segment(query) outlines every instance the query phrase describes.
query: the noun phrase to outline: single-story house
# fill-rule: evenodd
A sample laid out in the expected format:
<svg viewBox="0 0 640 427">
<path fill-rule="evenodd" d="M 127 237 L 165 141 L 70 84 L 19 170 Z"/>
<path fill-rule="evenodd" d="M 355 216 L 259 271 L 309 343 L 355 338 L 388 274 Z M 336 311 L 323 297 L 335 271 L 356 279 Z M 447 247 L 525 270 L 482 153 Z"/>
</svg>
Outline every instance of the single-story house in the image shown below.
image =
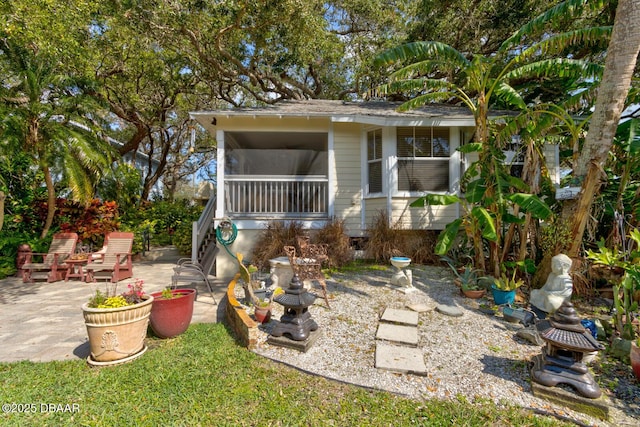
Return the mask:
<svg viewBox="0 0 640 427">
<path fill-rule="evenodd" d="M 473 116 L 468 109 L 443 105 L 431 105 L 405 112 L 398 112 L 399 103 L 381 102 L 351 102 L 319 100 L 281 102 L 267 107 L 194 112 L 190 115 L 217 138 L 217 191 L 212 217 L 217 221 L 228 216 L 238 229 L 238 234 L 229 251 L 250 255 L 255 236 L 262 231 L 270 219 L 297 220 L 309 229 L 319 228 L 333 217 L 343 219 L 350 237 L 364 237 L 378 212 L 386 212 L 391 223 L 405 229 L 427 229 L 440 230 L 459 215 L 459 206 L 427 206 L 423 208 L 408 208 L 411 202 L 427 192 L 455 193 L 459 191 L 459 180 L 468 160 L 456 149 L 471 140 L 475 129 Z M 231 277 L 237 270 L 236 261 L 224 249 L 217 253 L 216 272 L 217 277 Z M 551 148 L 547 159 L 554 164 L 553 171 L 557 171 L 557 151 Z"/>
</svg>

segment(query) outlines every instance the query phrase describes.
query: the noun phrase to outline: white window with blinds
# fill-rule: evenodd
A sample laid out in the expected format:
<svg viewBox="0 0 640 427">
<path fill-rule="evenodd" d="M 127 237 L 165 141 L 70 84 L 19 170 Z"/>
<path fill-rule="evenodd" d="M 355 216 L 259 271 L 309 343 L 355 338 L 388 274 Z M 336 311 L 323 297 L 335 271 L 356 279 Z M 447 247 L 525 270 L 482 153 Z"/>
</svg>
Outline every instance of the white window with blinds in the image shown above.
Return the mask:
<svg viewBox="0 0 640 427">
<path fill-rule="evenodd" d="M 398 170 L 397 184 L 399 192 L 409 192 L 448 191 L 450 186 L 449 161 L 450 154 L 449 128 L 441 127 L 397 127 L 397 148 Z"/>
<path fill-rule="evenodd" d="M 382 150 L 382 129 L 376 129 L 371 131 L 367 132 L 367 144 L 368 190 L 369 194 L 383 193 L 383 173 Z"/>
</svg>

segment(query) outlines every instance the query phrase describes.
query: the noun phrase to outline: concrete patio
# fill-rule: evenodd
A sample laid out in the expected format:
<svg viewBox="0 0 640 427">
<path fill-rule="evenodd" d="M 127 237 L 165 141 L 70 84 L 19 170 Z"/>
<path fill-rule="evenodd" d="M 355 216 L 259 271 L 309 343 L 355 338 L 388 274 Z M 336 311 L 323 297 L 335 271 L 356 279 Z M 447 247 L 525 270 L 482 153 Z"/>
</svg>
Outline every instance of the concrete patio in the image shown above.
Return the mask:
<svg viewBox="0 0 640 427">
<path fill-rule="evenodd" d="M 10 277 L 0 281 L 0 362 L 12 362 L 26 360 L 37 362 L 57 360 L 86 359 L 89 353 L 89 349 L 81 306 L 99 289 L 104 291 L 105 283 L 86 283 L 75 280 L 53 282 L 23 283 L 20 277 Z M 178 256 L 172 251 L 151 251 L 143 261 L 134 262 L 133 278 L 121 281 L 118 286 L 117 293 L 125 291 L 128 284 L 138 278 L 144 280 L 144 288 L 147 293 L 159 291 L 169 285 Z M 222 280 L 214 280 L 212 284 L 217 305 L 213 300 L 205 284 L 201 283 L 195 284 L 198 293 L 194 308 L 192 323 L 214 323 L 222 320 L 224 315 L 222 301 L 228 283 Z"/>
</svg>

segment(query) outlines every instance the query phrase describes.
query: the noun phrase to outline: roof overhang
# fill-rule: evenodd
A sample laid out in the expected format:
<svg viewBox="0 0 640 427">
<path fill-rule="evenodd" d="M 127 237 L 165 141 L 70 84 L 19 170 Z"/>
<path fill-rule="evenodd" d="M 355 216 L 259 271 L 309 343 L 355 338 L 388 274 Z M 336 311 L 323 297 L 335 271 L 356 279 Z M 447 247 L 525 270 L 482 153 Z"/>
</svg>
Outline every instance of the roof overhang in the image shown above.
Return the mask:
<svg viewBox="0 0 640 427">
<path fill-rule="evenodd" d="M 430 104 L 417 109 L 406 111 L 398 111 L 400 103 L 376 101 L 368 102 L 350 102 L 327 100 L 305 100 L 303 101 L 284 101 L 277 104 L 258 108 L 239 108 L 222 110 L 200 111 L 190 113 L 191 118 L 197 121 L 210 132 L 214 133 L 218 129 L 225 130 L 224 122 L 231 120 L 237 123 L 238 119 L 254 120 L 262 118 L 281 119 L 297 118 L 310 120 L 315 119 L 322 119 L 338 123 L 356 123 L 375 126 L 475 126 L 473 114 L 466 108 L 437 104 Z"/>
</svg>

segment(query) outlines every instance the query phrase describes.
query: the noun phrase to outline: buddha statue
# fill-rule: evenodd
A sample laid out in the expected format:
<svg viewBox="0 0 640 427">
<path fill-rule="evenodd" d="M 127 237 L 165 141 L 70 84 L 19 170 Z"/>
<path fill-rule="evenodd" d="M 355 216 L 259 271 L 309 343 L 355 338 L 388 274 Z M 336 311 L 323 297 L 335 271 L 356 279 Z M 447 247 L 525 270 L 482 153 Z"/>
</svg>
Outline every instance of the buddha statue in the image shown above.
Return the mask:
<svg viewBox="0 0 640 427">
<path fill-rule="evenodd" d="M 549 314 L 553 314 L 565 301 L 569 301 L 572 295 L 573 285 L 569 271 L 573 261 L 566 255 L 560 254 L 553 257 L 551 263 L 551 272 L 542 288 L 531 290 L 530 303 L 532 309 L 539 319 L 545 319 Z"/>
</svg>

